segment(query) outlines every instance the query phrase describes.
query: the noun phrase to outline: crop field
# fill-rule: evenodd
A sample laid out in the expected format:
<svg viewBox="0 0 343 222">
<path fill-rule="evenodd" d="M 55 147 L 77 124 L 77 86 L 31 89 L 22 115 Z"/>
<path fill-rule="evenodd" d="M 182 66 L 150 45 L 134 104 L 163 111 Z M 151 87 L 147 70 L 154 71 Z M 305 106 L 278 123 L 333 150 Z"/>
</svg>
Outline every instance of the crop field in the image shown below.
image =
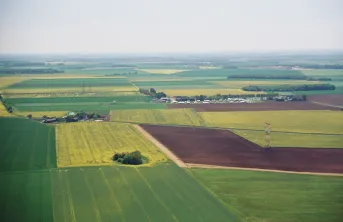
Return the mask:
<svg viewBox="0 0 343 222">
<path fill-rule="evenodd" d="M 199 69 L 197 70 L 192 70 L 179 73 L 175 74 L 176 75 L 181 75 L 186 77 L 195 76 L 205 76 L 209 78 L 212 77 L 216 77 L 241 76 L 246 78 L 250 76 L 253 80 L 254 76 L 262 76 L 274 78 L 304 78 L 305 76 L 304 74 L 299 71 L 295 70 L 287 70 L 265 69 Z"/>
<path fill-rule="evenodd" d="M 73 111 L 79 111 L 81 110 L 85 111 L 94 112 L 109 113 L 110 110 L 116 110 L 139 109 L 163 109 L 167 107 L 166 104 L 160 103 L 136 102 L 114 102 L 116 103 L 108 102 L 92 102 L 88 103 L 31 103 L 15 104 L 15 112 L 20 112 L 51 111 L 66 111 L 64 110 Z"/>
<path fill-rule="evenodd" d="M 53 196 L 54 221 L 81 221 L 85 222 L 102 221 L 189 221 L 237 221 L 221 203 L 212 196 L 195 180 L 183 170 L 173 165 L 162 164 L 154 167 L 93 167 L 61 169 L 55 170 L 51 172 Z"/>
<path fill-rule="evenodd" d="M 319 110 L 309 111 L 292 110 L 294 111 L 265 111 L 253 112 L 249 111 L 235 112 L 201 112 L 200 114 L 205 122 L 206 126 L 229 128 L 264 130 L 265 121 L 271 124 L 271 130 L 274 131 L 301 132 L 308 132 L 328 134 L 343 134 L 343 121 L 336 121 L 342 119 L 343 119 L 343 113 L 339 111 Z"/>
<path fill-rule="evenodd" d="M 20 82 L 29 79 L 26 77 L 15 77 L 9 76 L 11 77 L 0 77 L 0 89 L 6 87 Z"/>
<path fill-rule="evenodd" d="M 343 148 L 343 135 L 317 135 L 309 134 L 289 133 L 285 133 L 271 132 L 271 138 L 270 145 L 273 147 L 293 147 L 316 148 Z M 261 146 L 265 146 L 265 131 L 237 130 L 233 130 L 233 132 Z"/>
<path fill-rule="evenodd" d="M 66 79 L 34 79 L 28 80 L 14 84 L 8 87 L 10 89 L 29 89 L 34 88 L 32 89 L 39 88 L 63 88 L 63 87 L 67 88 L 72 87 L 72 88 L 79 87 L 100 87 L 102 86 L 107 87 L 111 86 L 112 87 L 128 87 L 132 86 L 128 81 L 126 78 L 68 78 Z"/>
<path fill-rule="evenodd" d="M 140 81 L 142 82 L 137 81 L 133 81 L 134 85 L 140 88 L 153 88 L 158 89 L 162 91 L 164 91 L 168 89 L 208 89 L 208 88 L 212 89 L 221 88 L 217 84 L 201 80 L 179 81 L 173 81 L 167 80 L 169 81 Z"/>
<path fill-rule="evenodd" d="M 187 71 L 189 70 L 181 69 L 138 69 L 136 70 L 140 71 L 153 74 L 173 74 L 181 72 Z"/>
<path fill-rule="evenodd" d="M 0 207 L 1 205 L 0 221 L 11 221 L 15 222 L 24 221 L 44 221 L 48 222 L 53 221 L 52 203 L 51 186 L 49 171 L 37 171 L 17 172 L 0 174 L 0 196 Z"/>
<path fill-rule="evenodd" d="M 192 169 L 191 171 L 196 179 L 202 183 L 215 194 L 217 198 L 223 201 L 229 209 L 239 217 L 243 221 L 253 222 L 276 221 L 308 222 L 337 221 L 341 221 L 343 214 L 342 210 L 343 208 L 343 177 L 333 177 L 309 175 L 303 175 L 267 172 L 263 172 L 236 170 L 206 169 Z"/>
<path fill-rule="evenodd" d="M 66 97 L 106 97 L 127 96 L 134 96 L 132 95 L 140 96 L 139 92 L 135 91 L 122 91 L 124 92 L 119 91 L 117 91 L 112 92 L 88 92 L 90 93 L 84 92 L 72 92 L 68 93 L 64 92 L 46 93 L 27 93 L 9 94 L 7 93 L 3 95 L 5 99 L 12 98 L 45 98 Z"/>
<path fill-rule="evenodd" d="M 5 99 L 6 103 L 16 106 L 14 105 L 19 104 L 38 104 L 43 103 L 41 104 L 47 103 L 51 104 L 56 103 L 82 103 L 103 102 L 147 102 L 151 101 L 152 98 L 150 96 L 132 95 L 126 95 L 128 96 L 122 95 L 124 96 L 118 96 L 96 97 L 54 97 L 48 98 L 50 97 L 36 98 L 13 98 Z"/>
<path fill-rule="evenodd" d="M 82 86 L 78 87 L 71 87 L 63 88 L 65 87 L 55 88 L 6 88 L 1 91 L 5 94 L 24 94 L 29 93 L 33 94 L 50 93 L 76 93 L 80 92 L 81 93 L 87 93 L 108 92 L 127 92 L 138 91 L 137 88 L 132 85 L 133 86 L 123 86 L 109 87 L 111 86 L 103 87 L 92 87 L 87 86 L 83 87 Z"/>
<path fill-rule="evenodd" d="M 253 80 L 247 81 L 241 80 L 237 81 L 233 80 L 233 82 L 230 78 L 230 80 L 224 81 L 212 81 L 211 83 L 217 84 L 218 85 L 227 87 L 232 88 L 240 88 L 251 85 L 261 86 L 278 85 L 294 85 L 307 84 L 312 83 L 310 84 L 320 83 L 317 81 L 311 81 L 311 82 L 304 80 L 263 80 L 265 81 L 257 80 Z"/>
<path fill-rule="evenodd" d="M 111 121 L 118 121 L 138 123 L 161 124 L 184 125 L 200 126 L 204 124 L 200 116 L 192 109 L 164 109 L 160 110 L 156 109 L 152 110 L 153 109 L 145 109 L 143 110 L 129 110 L 111 111 Z"/>
<path fill-rule="evenodd" d="M 19 116 L 26 117 L 30 114 L 31 114 L 33 118 L 40 118 L 45 115 L 49 117 L 63 117 L 66 113 L 67 115 L 68 111 L 46 111 L 42 112 L 38 111 L 33 111 L 35 112 L 15 112 L 14 114 Z"/>
<path fill-rule="evenodd" d="M 217 89 L 172 89 L 162 90 L 169 96 L 186 96 L 205 95 L 210 96 L 218 94 L 229 95 L 239 95 L 252 94 L 256 94 L 256 92 L 242 91 L 244 90 L 238 89 L 233 89 L 219 88 Z"/>
<path fill-rule="evenodd" d="M 0 171 L 34 170 L 51 168 L 56 166 L 55 139 L 55 130 L 53 126 L 48 126 L 32 120 L 17 118 L 0 118 Z"/>
<path fill-rule="evenodd" d="M 114 162 L 111 159 L 115 152 L 129 152 L 137 150 L 141 151 L 142 155 L 148 158 L 148 165 L 166 161 L 167 159 L 157 147 L 156 147 L 135 129 L 133 125 L 124 123 L 114 123 L 104 122 L 100 123 L 94 122 L 85 122 L 83 123 L 77 123 L 61 124 L 56 127 L 57 160 L 58 167 L 78 166 L 97 165 L 110 165 Z"/>
<path fill-rule="evenodd" d="M 7 112 L 6 108 L 5 107 L 2 103 L 1 101 L 0 103 L 0 117 L 9 116 L 11 116 L 11 114 Z"/>
</svg>

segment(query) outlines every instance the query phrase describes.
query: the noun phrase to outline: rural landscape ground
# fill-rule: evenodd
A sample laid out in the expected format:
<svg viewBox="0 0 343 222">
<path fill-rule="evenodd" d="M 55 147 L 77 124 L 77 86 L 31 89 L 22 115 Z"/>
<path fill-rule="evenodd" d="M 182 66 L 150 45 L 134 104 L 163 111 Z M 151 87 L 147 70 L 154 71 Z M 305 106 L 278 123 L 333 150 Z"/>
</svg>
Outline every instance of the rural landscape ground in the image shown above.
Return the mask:
<svg viewBox="0 0 343 222">
<path fill-rule="evenodd" d="M 275 55 L 270 56 L 260 55 L 231 55 L 180 57 L 163 57 L 55 56 L 39 57 L 34 55 L 1 58 L 0 63 L 0 221 L 70 221 L 74 222 L 137 221 L 175 221 L 314 222 L 340 222 L 343 217 L 343 72 L 342 55 Z M 112 156 L 116 153 L 136 151 L 140 151 L 144 157 L 143 165 L 127 165 L 113 161 Z M 266 123 L 270 124 L 270 143 L 266 139 Z M 263 90 L 253 91 L 256 87 Z"/>
</svg>

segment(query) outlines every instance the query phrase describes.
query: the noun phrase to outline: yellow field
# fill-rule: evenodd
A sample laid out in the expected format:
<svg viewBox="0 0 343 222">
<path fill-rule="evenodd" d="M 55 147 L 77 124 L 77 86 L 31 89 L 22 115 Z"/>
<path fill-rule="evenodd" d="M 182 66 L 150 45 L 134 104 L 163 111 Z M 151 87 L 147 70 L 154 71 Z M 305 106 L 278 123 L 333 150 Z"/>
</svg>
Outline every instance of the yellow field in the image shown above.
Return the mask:
<svg viewBox="0 0 343 222">
<path fill-rule="evenodd" d="M 95 165 L 110 165 L 114 162 L 111 159 L 115 152 L 129 152 L 139 150 L 143 155 L 149 159 L 149 165 L 167 160 L 163 153 L 141 134 L 136 130 L 132 124 L 104 122 L 86 122 L 82 123 L 70 123 L 57 125 L 56 130 L 57 158 L 57 163 L 58 167 L 80 166 Z"/>
<path fill-rule="evenodd" d="M 0 102 L 0 117 L 9 116 L 13 116 L 11 114 L 7 112 L 6 108 L 3 106 L 2 102 Z"/>
<path fill-rule="evenodd" d="M 264 123 L 267 122 L 271 124 L 271 129 L 277 131 L 300 132 L 309 132 L 331 134 L 343 134 L 343 112 L 337 111 L 294 111 L 255 111 L 233 112 L 201 112 L 200 115 L 207 126 L 211 126 L 227 128 L 256 129 L 264 130 Z"/>
<path fill-rule="evenodd" d="M 30 78 L 20 76 L 18 77 L 14 77 L 10 76 L 12 77 L 0 77 L 0 88 L 6 87 L 22 81 L 27 80 Z"/>
<path fill-rule="evenodd" d="M 188 125 L 197 126 L 204 125 L 199 115 L 191 109 L 164 109 L 158 110 L 154 109 L 154 110 L 145 109 L 143 110 L 121 110 L 111 111 L 111 121 L 120 121 L 127 122 L 142 123 L 161 124 L 184 125 Z"/>
<path fill-rule="evenodd" d="M 282 133 L 272 132 L 271 137 L 270 145 L 273 147 L 296 147 L 319 148 L 343 148 L 343 135 L 314 135 L 310 134 Z M 235 130 L 233 132 L 253 142 L 262 146 L 265 146 L 265 131 Z"/>
<path fill-rule="evenodd" d="M 153 74 L 171 74 L 187 71 L 189 70 L 175 69 L 137 69 L 137 70 Z"/>
<path fill-rule="evenodd" d="M 24 93 L 22 94 L 29 93 L 64 93 L 79 92 L 83 91 L 81 87 L 66 87 L 64 88 L 40 88 L 20 89 L 13 88 L 15 89 L 10 89 L 2 90 L 8 93 Z M 85 92 L 91 91 L 89 92 L 120 92 L 133 91 L 137 91 L 137 88 L 133 86 L 124 87 L 118 86 L 120 87 L 92 87 L 89 91 L 87 87 Z"/>
<path fill-rule="evenodd" d="M 305 80 L 290 80 L 272 81 L 261 81 L 257 80 L 259 81 L 212 81 L 209 83 L 213 83 L 218 85 L 225 86 L 231 88 L 241 88 L 245 86 L 254 85 L 262 85 L 260 86 L 267 85 L 276 85 L 299 84 L 308 84 L 309 82 Z M 313 83 L 318 83 L 315 81 L 313 81 Z"/>
<path fill-rule="evenodd" d="M 244 91 L 240 89 L 170 89 L 172 90 L 167 89 L 162 91 L 168 95 L 169 96 L 181 96 L 179 95 L 186 96 L 205 95 L 210 96 L 215 95 L 219 93 L 219 94 L 230 95 L 228 94 L 234 95 L 253 94 L 257 93 L 255 92 Z"/>
<path fill-rule="evenodd" d="M 45 115 L 49 117 L 63 117 L 69 111 L 35 111 L 33 112 L 15 112 L 14 114 L 25 117 L 27 117 L 27 115 L 31 114 L 33 118 L 39 118 Z"/>
</svg>

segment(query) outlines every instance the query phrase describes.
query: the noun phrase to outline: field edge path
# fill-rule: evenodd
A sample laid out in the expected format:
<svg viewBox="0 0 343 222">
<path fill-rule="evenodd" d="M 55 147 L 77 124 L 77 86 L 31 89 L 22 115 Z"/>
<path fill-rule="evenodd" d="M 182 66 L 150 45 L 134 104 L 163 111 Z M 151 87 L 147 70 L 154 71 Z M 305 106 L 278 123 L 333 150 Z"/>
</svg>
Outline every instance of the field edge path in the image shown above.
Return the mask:
<svg viewBox="0 0 343 222">
<path fill-rule="evenodd" d="M 150 141 L 155 145 L 170 159 L 174 162 L 180 167 L 185 168 L 187 168 L 187 165 L 171 151 L 165 146 L 156 139 L 149 133 L 142 128 L 141 126 L 134 124 L 133 126 L 141 133 Z"/>
</svg>

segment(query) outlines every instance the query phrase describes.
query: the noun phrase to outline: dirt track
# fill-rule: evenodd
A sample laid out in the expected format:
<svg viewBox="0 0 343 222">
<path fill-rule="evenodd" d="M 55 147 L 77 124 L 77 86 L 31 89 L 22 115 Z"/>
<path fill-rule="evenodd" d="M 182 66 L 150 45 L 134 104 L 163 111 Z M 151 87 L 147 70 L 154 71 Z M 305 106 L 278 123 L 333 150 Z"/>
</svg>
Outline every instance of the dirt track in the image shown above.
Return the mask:
<svg viewBox="0 0 343 222">
<path fill-rule="evenodd" d="M 312 102 L 314 102 L 331 105 L 338 106 L 343 106 L 343 94 L 339 94 L 335 95 L 314 95 L 308 96 L 308 100 Z"/>
<path fill-rule="evenodd" d="M 255 144 L 238 136 L 230 131 L 226 130 L 205 129 L 182 127 L 157 126 L 147 125 L 142 125 L 143 128 L 166 146 L 183 161 L 187 163 L 223 166 L 245 168 L 252 168 L 276 170 L 303 172 L 332 173 L 343 173 L 343 149 L 298 148 L 274 148 L 271 152 L 267 152 L 262 148 Z"/>
<path fill-rule="evenodd" d="M 316 104 L 309 102 L 303 102 L 299 101 L 297 102 L 272 102 L 250 103 L 233 103 L 211 104 L 169 104 L 167 108 L 194 108 L 197 112 L 216 111 L 258 111 L 281 110 L 339 110 L 339 108 Z"/>
</svg>

